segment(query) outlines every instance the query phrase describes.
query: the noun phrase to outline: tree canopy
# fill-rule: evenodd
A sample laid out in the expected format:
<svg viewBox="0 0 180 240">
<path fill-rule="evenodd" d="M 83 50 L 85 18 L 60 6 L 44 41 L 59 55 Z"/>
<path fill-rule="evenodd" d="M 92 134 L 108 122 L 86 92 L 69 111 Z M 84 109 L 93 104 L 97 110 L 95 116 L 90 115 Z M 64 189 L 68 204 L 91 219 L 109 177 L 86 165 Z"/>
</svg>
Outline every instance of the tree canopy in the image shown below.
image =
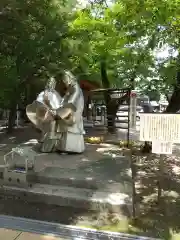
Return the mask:
<svg viewBox="0 0 180 240">
<path fill-rule="evenodd" d="M 28 84 L 33 84 L 33 79 L 36 79 L 36 84 L 39 84 L 40 79 L 45 79 L 54 64 L 60 67 L 62 65 L 66 65 L 67 58 L 66 51 L 66 45 L 64 40 L 67 36 L 68 30 L 68 20 L 69 16 L 67 7 L 62 8 L 64 1 L 56 3 L 53 1 L 37 1 L 29 0 L 31 1 L 18 0 L 16 1 L 2 1 L 0 4 L 0 33 L 1 37 L 0 52 L 0 61 L 1 79 L 0 87 L 4 90 L 0 92 L 1 104 L 4 104 L 10 107 L 13 96 L 14 96 L 18 102 L 17 95 L 20 97 Z M 13 98 L 13 105 L 15 102 Z"/>
<path fill-rule="evenodd" d="M 106 65 L 106 69 L 110 85 L 123 86 L 130 86 L 133 82 L 133 87 L 141 88 L 145 85 L 149 87 L 149 85 L 155 85 L 162 91 L 173 85 L 176 80 L 176 59 L 179 49 L 179 12 L 178 1 L 145 1 L 136 0 L 132 1 L 118 1 L 113 3 L 109 6 L 101 3 L 94 3 L 81 10 L 77 11 L 74 21 L 71 23 L 70 28 L 76 36 L 74 40 L 75 47 L 74 64 L 75 62 L 83 73 L 90 75 L 99 80 L 101 78 L 100 73 L 101 66 Z M 169 50 L 169 55 L 162 59 L 158 59 L 157 52 L 163 49 Z M 149 80 L 153 81 L 154 84 L 149 84 Z"/>
<path fill-rule="evenodd" d="M 87 2 L 86 6 L 81 7 L 77 1 L 47 0 L 28 1 L 22 0 L 2 0 L 0 4 L 0 33 L 1 37 L 0 52 L 0 69 L 1 73 L 0 92 L 0 106 L 6 108 L 13 108 L 18 104 L 25 102 L 41 89 L 47 78 L 52 75 L 60 68 L 67 68 L 74 72 L 79 79 L 87 78 L 87 80 L 99 82 L 104 88 L 113 87 L 129 87 L 138 89 L 147 93 L 151 94 L 152 98 L 158 98 L 158 93 L 163 93 L 167 95 L 171 92 L 173 92 L 168 111 L 179 111 L 180 105 L 176 102 L 180 95 L 179 87 L 180 79 L 179 67 L 180 35 L 180 13 L 179 0 L 150 0 L 146 1 L 138 0 L 100 1 L 91 1 Z"/>
</svg>

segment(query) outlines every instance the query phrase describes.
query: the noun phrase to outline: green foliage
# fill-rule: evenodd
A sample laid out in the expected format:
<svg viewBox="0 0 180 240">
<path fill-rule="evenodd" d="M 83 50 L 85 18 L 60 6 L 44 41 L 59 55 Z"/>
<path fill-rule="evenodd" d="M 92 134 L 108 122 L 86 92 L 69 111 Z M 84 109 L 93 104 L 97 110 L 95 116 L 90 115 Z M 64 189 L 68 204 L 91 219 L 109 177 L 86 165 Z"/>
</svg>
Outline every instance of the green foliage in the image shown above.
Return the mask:
<svg viewBox="0 0 180 240">
<path fill-rule="evenodd" d="M 4 107 L 8 107 L 16 101 L 24 100 L 27 92 L 31 93 L 42 88 L 45 80 L 52 74 L 56 74 L 56 71 L 61 68 L 69 68 L 81 79 L 102 82 L 101 67 L 102 62 L 106 63 L 106 69 L 109 85 L 119 87 L 125 87 L 133 85 L 146 93 L 157 95 L 154 90 L 167 94 L 172 88 L 176 80 L 177 64 L 177 58 L 171 54 L 165 59 L 157 61 L 154 50 L 159 51 L 162 47 L 167 46 L 174 51 L 179 52 L 180 27 L 180 15 L 179 0 L 152 0 L 148 1 L 136 0 L 124 0 L 114 1 L 108 6 L 102 2 L 96 2 L 89 4 L 82 9 L 74 9 L 76 1 L 48 0 L 41 0 L 33 1 L 17 0 L 13 1 L 7 0 L 2 0 L 0 4 L 0 34 L 1 38 L 0 51 L 0 70 L 1 74 L 0 89 L 0 105 Z"/>
<path fill-rule="evenodd" d="M 0 100 L 1 104 L 6 103 L 7 107 L 14 100 L 18 101 L 20 96 L 26 88 L 26 84 L 33 84 L 36 75 L 36 82 L 37 80 L 37 75 L 39 79 L 43 78 L 47 78 L 48 74 L 51 73 L 52 66 L 62 67 L 67 62 L 67 58 L 65 54 L 66 47 L 64 42 L 68 31 L 68 15 L 64 8 L 59 6 L 64 1 L 49 1 L 45 0 L 33 1 L 18 0 L 12 1 L 9 0 L 5 1 L 1 1 L 0 8 L 0 33 L 1 37 L 0 54 L 0 66 L 1 74 L 0 89 L 4 90 L 0 94 Z"/>
<path fill-rule="evenodd" d="M 179 49 L 179 24 L 180 18 L 179 1 L 175 0 L 169 1 L 164 0 L 160 1 L 156 0 L 146 1 L 137 0 L 127 1 L 120 0 L 112 3 L 109 7 L 102 4 L 93 4 L 82 10 L 76 12 L 74 21 L 70 23 L 70 27 L 71 31 L 74 36 L 73 43 L 74 51 L 74 55 L 72 59 L 74 70 L 79 74 L 83 73 L 88 78 L 100 81 L 101 77 L 100 72 L 100 61 L 106 61 L 108 77 L 111 86 L 123 87 L 128 86 L 134 81 L 136 87 L 142 89 L 147 92 L 154 88 L 161 92 L 172 88 L 176 78 L 176 57 L 173 64 L 171 55 L 163 62 L 157 61 L 153 53 L 155 49 L 158 50 L 166 45 L 173 49 L 174 51 Z M 149 79 L 153 80 L 149 84 Z"/>
</svg>

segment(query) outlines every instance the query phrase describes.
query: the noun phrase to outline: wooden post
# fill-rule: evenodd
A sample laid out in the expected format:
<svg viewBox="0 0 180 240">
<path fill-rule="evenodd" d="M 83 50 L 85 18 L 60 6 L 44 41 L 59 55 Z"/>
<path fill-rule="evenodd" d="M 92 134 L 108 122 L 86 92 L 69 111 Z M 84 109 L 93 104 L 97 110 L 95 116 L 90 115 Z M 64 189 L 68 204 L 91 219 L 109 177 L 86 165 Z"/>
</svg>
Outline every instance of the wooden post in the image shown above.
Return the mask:
<svg viewBox="0 0 180 240">
<path fill-rule="evenodd" d="M 127 99 L 128 105 L 128 125 L 127 140 L 127 148 L 129 148 L 130 142 L 130 99 L 131 89 L 129 89 L 128 94 L 128 101 Z M 130 148 L 131 150 L 131 147 Z"/>
<path fill-rule="evenodd" d="M 131 174 L 132 186 L 132 217 L 135 218 L 136 216 L 136 192 L 135 183 L 136 171 L 132 155 L 132 148 L 130 145 L 129 147 L 128 154 L 129 152 L 128 156 L 130 159 Z"/>
<path fill-rule="evenodd" d="M 159 162 L 158 177 L 158 197 L 157 201 L 158 199 L 158 204 L 162 203 L 161 202 L 162 197 L 163 193 L 163 189 L 164 175 L 164 158 L 162 154 L 160 154 Z"/>
<path fill-rule="evenodd" d="M 132 155 L 132 148 L 131 151 L 131 163 L 132 179 L 132 196 L 133 200 L 132 213 L 133 218 L 137 217 L 136 216 L 136 189 L 135 185 L 136 171 L 134 161 Z"/>
</svg>

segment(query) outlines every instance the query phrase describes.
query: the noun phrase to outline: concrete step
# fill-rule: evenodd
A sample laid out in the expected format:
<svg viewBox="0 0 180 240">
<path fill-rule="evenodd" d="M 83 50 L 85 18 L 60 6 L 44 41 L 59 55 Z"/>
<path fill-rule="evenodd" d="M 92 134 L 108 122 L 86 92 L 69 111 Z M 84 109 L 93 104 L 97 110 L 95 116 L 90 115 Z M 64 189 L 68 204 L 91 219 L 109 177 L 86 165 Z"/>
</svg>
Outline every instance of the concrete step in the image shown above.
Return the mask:
<svg viewBox="0 0 180 240">
<path fill-rule="evenodd" d="M 0 188 L 0 193 L 4 195 L 13 197 L 30 202 L 37 202 L 56 205 L 61 206 L 69 206 L 77 208 L 93 210 L 103 210 L 108 209 L 114 212 L 126 211 L 126 213 L 130 213 L 132 208 L 131 205 L 131 197 L 126 194 L 120 192 L 116 192 L 103 190 L 94 190 L 79 188 L 59 186 L 48 185 L 44 184 L 35 184 L 30 188 L 22 188 L 7 186 L 3 186 L 3 188 Z"/>
<path fill-rule="evenodd" d="M 49 166 L 44 169 L 36 174 L 35 178 L 32 178 L 34 183 L 45 184 L 55 185 L 60 186 L 70 186 L 80 188 L 92 189 L 93 190 L 100 189 L 106 187 L 110 185 L 112 186 L 116 186 L 117 188 L 121 188 L 126 185 L 127 186 L 129 185 L 132 177 L 125 172 L 121 170 L 121 165 L 116 164 L 116 166 L 112 160 L 111 161 L 111 170 L 107 165 L 106 169 L 101 166 L 102 165 L 96 165 L 98 166 L 93 168 L 90 166 L 85 167 L 87 168 L 81 169 L 70 169 L 51 166 Z M 119 161 L 127 161 L 122 155 Z M 126 193 L 126 190 L 122 190 L 125 191 Z"/>
<path fill-rule="evenodd" d="M 98 189 L 97 184 L 101 185 L 101 180 L 99 179 L 97 180 L 96 176 L 93 174 L 89 173 L 89 174 L 86 172 L 78 171 L 75 169 L 66 169 L 58 167 L 48 166 L 50 167 L 47 167 L 40 172 L 36 174 L 36 177 L 34 178 L 34 182 L 42 184 L 47 184 L 61 186 L 69 186 L 81 188 L 94 189 Z"/>
</svg>

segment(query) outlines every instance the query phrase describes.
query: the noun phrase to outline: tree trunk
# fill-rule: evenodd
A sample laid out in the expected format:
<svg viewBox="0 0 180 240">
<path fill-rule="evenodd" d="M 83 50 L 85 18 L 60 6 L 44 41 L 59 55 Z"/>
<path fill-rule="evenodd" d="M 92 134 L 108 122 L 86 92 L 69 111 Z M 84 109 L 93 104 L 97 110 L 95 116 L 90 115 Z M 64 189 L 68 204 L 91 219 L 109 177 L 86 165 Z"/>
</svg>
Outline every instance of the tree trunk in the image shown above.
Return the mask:
<svg viewBox="0 0 180 240">
<path fill-rule="evenodd" d="M 8 123 L 8 127 L 7 132 L 10 133 L 13 131 L 13 128 L 15 124 L 16 116 L 16 104 L 13 104 L 10 110 L 9 114 Z"/>
<path fill-rule="evenodd" d="M 167 107 L 165 111 L 167 113 L 175 113 L 180 110 L 180 52 L 177 60 L 177 70 L 176 85 L 174 86 L 174 90 L 172 95 L 169 101 L 169 105 Z"/>
<path fill-rule="evenodd" d="M 171 98 L 169 102 L 169 104 L 166 109 L 165 112 L 168 113 L 175 113 L 180 110 L 180 69 L 177 73 L 177 82 L 174 88 L 174 90 Z"/>
<path fill-rule="evenodd" d="M 106 102 L 107 118 L 108 132 L 113 133 L 116 131 L 115 122 L 116 118 L 116 114 L 118 110 L 118 107 L 124 102 L 122 101 L 128 100 L 126 99 L 130 96 L 124 96 L 119 99 L 111 99 L 110 93 L 106 92 L 104 94 L 105 104 Z M 106 63 L 107 62 L 103 61 L 101 63 L 101 77 L 103 88 L 107 89 L 110 88 L 110 83 L 107 74 L 107 70 Z"/>
<path fill-rule="evenodd" d="M 110 84 L 107 74 L 107 69 L 106 62 L 107 61 L 103 60 L 102 59 L 100 67 L 101 71 L 101 79 L 103 87 L 108 89 L 109 87 L 110 89 Z"/>
<path fill-rule="evenodd" d="M 113 133 L 114 133 L 116 129 L 115 127 L 115 123 L 116 115 L 119 105 L 120 104 L 117 104 L 115 100 L 111 100 L 106 104 L 107 110 L 107 114 L 108 128 L 108 132 Z"/>
<path fill-rule="evenodd" d="M 7 132 L 10 133 L 12 132 L 15 125 L 17 110 L 16 108 L 20 98 L 21 88 L 22 90 L 21 85 L 18 85 L 14 90 L 11 100 L 11 103 L 9 111 L 8 122 L 8 127 Z"/>
<path fill-rule="evenodd" d="M 115 119 L 117 110 L 119 105 L 115 103 L 117 102 L 115 101 L 111 101 L 111 99 L 110 95 L 106 92 L 104 94 L 105 104 L 106 102 L 107 118 L 108 132 L 112 133 L 115 132 Z M 106 62 L 107 61 L 103 60 L 101 62 L 100 68 L 101 66 L 101 74 L 102 86 L 106 89 L 110 88 L 110 83 L 107 74 L 107 69 Z"/>
<path fill-rule="evenodd" d="M 165 94 L 166 99 L 168 102 L 169 103 L 171 98 L 167 95 L 169 94 Z"/>
</svg>

